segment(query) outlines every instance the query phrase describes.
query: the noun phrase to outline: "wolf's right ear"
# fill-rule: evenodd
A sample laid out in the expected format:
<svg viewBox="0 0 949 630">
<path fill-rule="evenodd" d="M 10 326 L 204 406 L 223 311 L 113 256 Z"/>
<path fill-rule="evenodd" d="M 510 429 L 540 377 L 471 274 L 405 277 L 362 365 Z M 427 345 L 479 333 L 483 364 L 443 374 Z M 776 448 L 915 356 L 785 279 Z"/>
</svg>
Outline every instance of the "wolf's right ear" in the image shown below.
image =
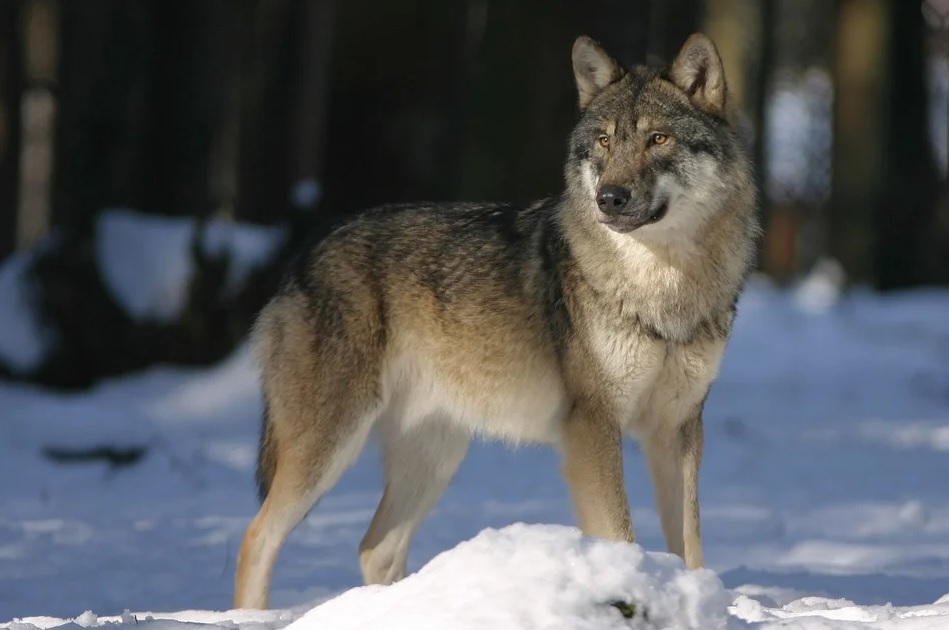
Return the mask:
<svg viewBox="0 0 949 630">
<path fill-rule="evenodd" d="M 580 36 L 575 41 L 572 51 L 572 61 L 579 97 L 579 106 L 581 110 L 585 109 L 592 99 L 606 87 L 622 78 L 625 74 L 623 68 L 602 48 L 598 42 L 587 36 Z"/>
<path fill-rule="evenodd" d="M 672 77 L 674 82 L 687 94 L 694 105 L 700 109 L 719 115 L 727 115 L 727 88 L 723 64 L 715 45 L 709 37 L 703 34 L 698 33 L 690 36 L 684 44 L 672 65 Z"/>
</svg>

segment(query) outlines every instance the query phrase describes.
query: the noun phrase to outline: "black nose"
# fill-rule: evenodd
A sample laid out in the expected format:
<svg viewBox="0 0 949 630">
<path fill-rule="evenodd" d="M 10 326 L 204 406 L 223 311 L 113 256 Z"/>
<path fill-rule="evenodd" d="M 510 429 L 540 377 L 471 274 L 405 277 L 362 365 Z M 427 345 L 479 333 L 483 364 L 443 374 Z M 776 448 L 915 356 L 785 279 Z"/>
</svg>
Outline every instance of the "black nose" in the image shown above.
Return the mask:
<svg viewBox="0 0 949 630">
<path fill-rule="evenodd" d="M 598 189 L 596 197 L 597 203 L 600 210 L 607 214 L 612 214 L 621 212 L 628 202 L 631 195 L 630 191 L 619 186 L 611 185 L 604 185 Z"/>
</svg>

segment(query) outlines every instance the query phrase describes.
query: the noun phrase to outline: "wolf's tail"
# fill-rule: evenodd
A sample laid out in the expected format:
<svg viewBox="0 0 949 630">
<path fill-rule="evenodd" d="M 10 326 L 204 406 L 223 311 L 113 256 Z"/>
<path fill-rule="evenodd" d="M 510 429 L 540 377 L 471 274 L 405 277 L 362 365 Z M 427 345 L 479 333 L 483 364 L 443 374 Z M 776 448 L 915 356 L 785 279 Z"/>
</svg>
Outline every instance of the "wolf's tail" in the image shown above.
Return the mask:
<svg viewBox="0 0 949 630">
<path fill-rule="evenodd" d="M 256 473 L 256 478 L 258 497 L 261 504 L 267 496 L 274 476 L 277 463 L 277 451 L 275 439 L 269 417 L 269 404 L 265 399 L 259 443 L 258 459 Z"/>
</svg>

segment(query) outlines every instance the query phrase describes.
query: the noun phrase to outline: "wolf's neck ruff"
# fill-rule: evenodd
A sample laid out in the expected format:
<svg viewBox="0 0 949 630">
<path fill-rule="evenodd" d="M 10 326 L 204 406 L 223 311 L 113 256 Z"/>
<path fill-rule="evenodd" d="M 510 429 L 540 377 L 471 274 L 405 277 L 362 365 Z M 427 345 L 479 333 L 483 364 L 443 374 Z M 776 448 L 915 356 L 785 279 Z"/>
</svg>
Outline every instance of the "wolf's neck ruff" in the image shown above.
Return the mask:
<svg viewBox="0 0 949 630">
<path fill-rule="evenodd" d="M 752 251 L 750 240 L 736 242 L 733 235 L 749 231 L 740 212 L 722 212 L 687 235 L 680 236 L 668 230 L 627 234 L 618 233 L 597 222 L 583 202 L 575 205 L 568 200 L 560 209 L 570 250 L 584 279 L 599 298 L 601 304 L 613 302 L 625 318 L 638 321 L 667 342 L 686 343 L 714 328 L 726 325 L 744 281 Z M 732 204 L 748 204 L 747 200 L 735 199 Z"/>
</svg>

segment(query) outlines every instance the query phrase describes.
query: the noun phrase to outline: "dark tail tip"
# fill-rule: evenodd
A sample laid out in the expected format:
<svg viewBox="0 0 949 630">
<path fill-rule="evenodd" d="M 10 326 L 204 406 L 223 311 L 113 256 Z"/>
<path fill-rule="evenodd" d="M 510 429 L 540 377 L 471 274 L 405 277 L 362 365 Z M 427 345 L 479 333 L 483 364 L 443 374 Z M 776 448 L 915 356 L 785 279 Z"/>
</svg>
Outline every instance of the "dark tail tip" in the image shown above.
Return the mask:
<svg viewBox="0 0 949 630">
<path fill-rule="evenodd" d="M 265 401 L 261 427 L 256 475 L 257 491 L 259 500 L 262 504 L 267 496 L 274 476 L 277 460 L 277 451 L 272 429 L 269 419 L 269 404 Z"/>
</svg>

